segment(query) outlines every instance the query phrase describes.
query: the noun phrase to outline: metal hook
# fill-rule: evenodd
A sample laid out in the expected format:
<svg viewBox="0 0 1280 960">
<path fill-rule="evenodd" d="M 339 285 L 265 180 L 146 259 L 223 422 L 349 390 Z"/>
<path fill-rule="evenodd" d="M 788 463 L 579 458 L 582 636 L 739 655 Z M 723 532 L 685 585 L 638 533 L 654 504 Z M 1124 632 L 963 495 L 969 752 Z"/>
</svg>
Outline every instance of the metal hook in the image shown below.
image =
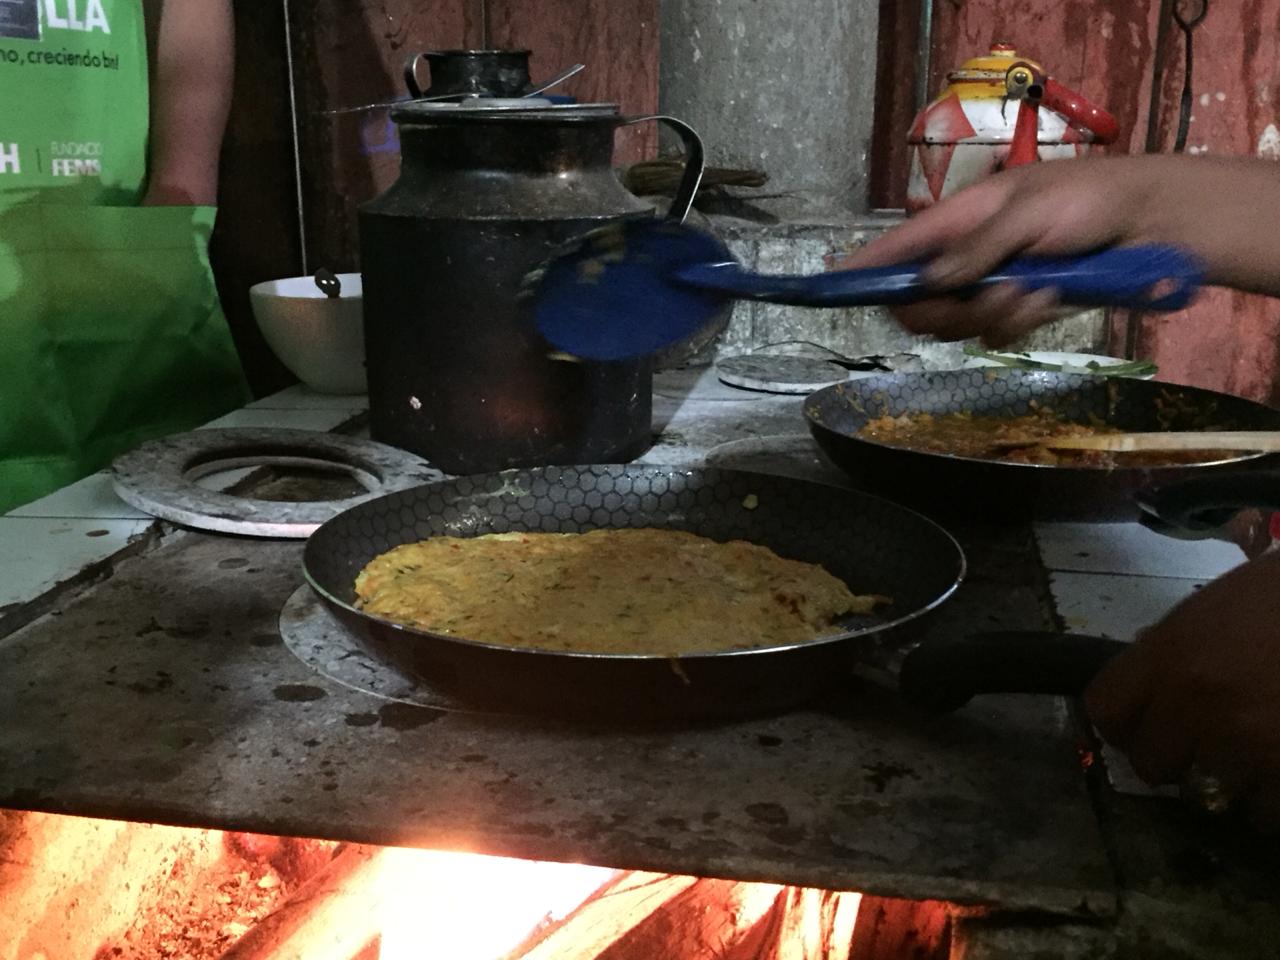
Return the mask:
<svg viewBox="0 0 1280 960">
<path fill-rule="evenodd" d="M 1194 60 L 1193 31 L 1207 16 L 1208 0 L 1198 0 L 1199 7 L 1195 15 L 1190 17 L 1184 13 L 1184 8 L 1197 0 L 1175 0 L 1172 9 L 1172 15 L 1184 35 L 1184 70 L 1183 87 L 1180 98 L 1179 123 L 1175 138 L 1174 153 L 1181 153 L 1185 148 L 1189 128 L 1192 105 L 1192 84 Z"/>
<path fill-rule="evenodd" d="M 1174 19 L 1184 32 L 1189 32 L 1199 25 L 1204 19 L 1207 13 L 1208 0 L 1175 0 L 1172 12 Z M 1198 2 L 1198 10 L 1194 16 L 1189 16 L 1183 12 L 1185 8 L 1192 6 Z"/>
</svg>

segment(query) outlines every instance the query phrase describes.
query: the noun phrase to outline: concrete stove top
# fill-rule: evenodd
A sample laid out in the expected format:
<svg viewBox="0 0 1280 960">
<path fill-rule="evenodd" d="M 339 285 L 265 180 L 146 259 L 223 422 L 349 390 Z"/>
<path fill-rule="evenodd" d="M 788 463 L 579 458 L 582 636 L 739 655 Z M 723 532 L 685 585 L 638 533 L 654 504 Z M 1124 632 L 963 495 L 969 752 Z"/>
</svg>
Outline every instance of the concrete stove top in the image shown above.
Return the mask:
<svg viewBox="0 0 1280 960">
<path fill-rule="evenodd" d="M 1252 910 L 1246 929 L 1280 919 L 1265 913 L 1270 872 L 1237 836 L 1210 835 L 1165 801 L 1116 798 L 1081 772 L 1077 751 L 1083 740 L 1063 700 L 988 696 L 950 719 L 927 721 L 906 711 L 891 694 L 852 677 L 839 700 L 777 718 L 683 730 L 617 730 L 442 712 L 380 698 L 330 680 L 295 657 L 281 642 L 277 621 L 287 600 L 301 584 L 300 544 L 179 531 L 127 515 L 136 542 L 74 578 L 81 568 L 69 560 L 62 587 L 42 588 L 0 612 L 0 806 L 383 843 L 466 849 L 495 854 L 843 889 L 918 899 L 940 899 L 1084 920 L 1115 915 L 1119 904 L 1138 903 L 1149 921 L 1168 927 L 1168 915 L 1197 920 L 1195 887 L 1210 882 Z M 804 440 L 799 398 L 744 394 L 694 374 L 663 376 L 656 391 L 658 441 L 644 460 L 669 463 L 732 462 L 829 480 L 838 478 Z M 967 550 L 974 574 L 928 629 L 939 635 L 976 629 L 1053 627 L 1056 617 L 1031 529 L 975 526 L 954 530 Z M 18 531 L 4 524 L 56 511 L 33 504 L 34 515 L 0 519 L 0 541 Z M 1177 877 L 1179 856 L 1198 854 L 1194 877 Z"/>
</svg>

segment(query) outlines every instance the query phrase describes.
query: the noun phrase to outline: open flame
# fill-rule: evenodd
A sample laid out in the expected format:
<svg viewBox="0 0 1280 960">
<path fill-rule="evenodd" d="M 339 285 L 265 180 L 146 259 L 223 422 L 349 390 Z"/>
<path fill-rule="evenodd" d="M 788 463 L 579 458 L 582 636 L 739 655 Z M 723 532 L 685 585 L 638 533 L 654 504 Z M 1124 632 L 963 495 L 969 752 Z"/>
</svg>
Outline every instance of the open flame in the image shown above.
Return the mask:
<svg viewBox="0 0 1280 960">
<path fill-rule="evenodd" d="M 546 921 L 563 919 L 615 875 L 613 869 L 572 864 L 536 862 L 464 853 L 396 848 L 383 851 L 381 960 L 494 960 L 510 952 Z"/>
<path fill-rule="evenodd" d="M 0 885 L 5 894 L 0 916 L 0 955 L 9 956 L 6 944 L 27 944 L 23 957 L 40 955 L 35 944 L 60 943 L 48 956 L 116 956 L 144 960 L 174 954 L 254 960 L 284 957 L 330 960 L 366 957 L 375 946 L 384 960 L 541 960 L 569 956 L 619 955 L 653 957 L 767 956 L 784 960 L 845 960 L 868 953 L 936 960 L 953 954 L 952 906 L 943 902 L 878 899 L 864 905 L 861 894 L 752 881 L 516 860 L 465 853 L 428 851 L 0 810 Z M 858 918 L 865 910 L 872 921 L 865 937 L 858 937 Z"/>
</svg>

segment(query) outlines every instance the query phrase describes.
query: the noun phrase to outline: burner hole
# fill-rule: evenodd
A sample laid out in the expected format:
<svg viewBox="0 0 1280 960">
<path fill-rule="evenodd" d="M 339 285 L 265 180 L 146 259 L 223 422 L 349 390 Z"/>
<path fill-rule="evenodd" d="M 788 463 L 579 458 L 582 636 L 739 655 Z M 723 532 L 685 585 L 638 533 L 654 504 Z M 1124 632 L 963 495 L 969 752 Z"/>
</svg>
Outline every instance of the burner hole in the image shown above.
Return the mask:
<svg viewBox="0 0 1280 960">
<path fill-rule="evenodd" d="M 346 499 L 378 490 L 381 486 L 380 477 L 349 463 L 312 457 L 262 455 L 258 456 L 240 456 L 206 461 L 185 470 L 184 477 L 207 489 L 276 502 L 314 502 Z"/>
</svg>

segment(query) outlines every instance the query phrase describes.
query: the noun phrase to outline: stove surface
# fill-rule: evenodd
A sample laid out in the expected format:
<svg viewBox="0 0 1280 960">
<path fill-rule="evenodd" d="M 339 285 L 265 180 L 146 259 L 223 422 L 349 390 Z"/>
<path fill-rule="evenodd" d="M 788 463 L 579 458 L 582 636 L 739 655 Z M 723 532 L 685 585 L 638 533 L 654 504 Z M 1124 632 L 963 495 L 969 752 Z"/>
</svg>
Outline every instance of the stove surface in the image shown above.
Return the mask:
<svg viewBox="0 0 1280 960">
<path fill-rule="evenodd" d="M 301 585 L 301 544 L 170 530 L 149 549 L 119 561 L 111 573 L 0 643 L 0 805 L 285 834 L 473 850 L 495 854 L 979 903 L 1077 916 L 1107 915 L 1116 908 L 1115 882 L 1077 757 L 1075 736 L 1062 700 L 987 696 L 951 719 L 931 721 L 912 714 L 892 694 L 852 676 L 839 699 L 775 718 L 684 729 L 614 729 L 423 708 L 423 693 L 379 684 L 320 650 L 306 663 L 281 642 L 280 613 Z M 657 440 L 647 462 L 714 462 L 840 482 L 804 436 L 798 398 L 720 391 L 704 397 L 678 377 L 666 379 L 656 398 Z M 1052 627 L 1041 565 L 1029 529 L 958 530 L 974 571 L 966 585 L 926 628 L 932 633 Z"/>
</svg>

